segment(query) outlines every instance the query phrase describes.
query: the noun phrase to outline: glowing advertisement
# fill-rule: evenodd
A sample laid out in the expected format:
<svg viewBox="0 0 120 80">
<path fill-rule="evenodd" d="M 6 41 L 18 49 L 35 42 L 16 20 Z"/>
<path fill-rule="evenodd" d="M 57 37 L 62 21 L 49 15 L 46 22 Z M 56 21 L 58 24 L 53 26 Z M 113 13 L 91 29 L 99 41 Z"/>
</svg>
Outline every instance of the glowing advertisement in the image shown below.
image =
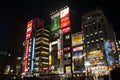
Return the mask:
<svg viewBox="0 0 120 80">
<path fill-rule="evenodd" d="M 115 44 L 114 42 L 111 42 L 111 46 L 114 53 L 116 53 Z"/>
<path fill-rule="evenodd" d="M 77 47 L 73 48 L 73 51 L 76 51 L 83 50 L 83 46 L 79 46 L 81 47 Z"/>
<path fill-rule="evenodd" d="M 33 21 L 31 19 L 27 24 L 27 30 L 26 35 L 26 39 L 29 39 L 31 36 L 32 31 L 32 27 Z"/>
<path fill-rule="evenodd" d="M 62 44 L 62 40 L 60 39 L 58 39 L 57 43 L 58 41 L 58 59 L 60 59 L 60 57 L 62 54 L 62 46 L 61 48 Z"/>
<path fill-rule="evenodd" d="M 113 52 L 111 42 L 104 42 L 105 51 L 107 63 L 108 63 L 108 66 L 113 66 L 115 64 L 113 56 L 112 57 Z"/>
<path fill-rule="evenodd" d="M 69 8 L 68 7 L 64 9 L 65 10 L 60 11 L 60 28 L 63 28 L 70 25 L 70 21 L 69 12 Z"/>
<path fill-rule="evenodd" d="M 97 51 L 92 51 L 88 53 L 87 58 L 88 56 L 88 59 L 92 60 L 96 60 L 97 62 L 96 58 L 100 60 L 103 59 L 103 51 L 99 50 L 95 50 Z"/>
<path fill-rule="evenodd" d="M 80 71 L 84 69 L 84 62 L 83 49 L 82 50 L 74 51 L 73 54 L 73 59 L 74 67 L 74 71 Z"/>
<path fill-rule="evenodd" d="M 51 45 L 51 50 L 52 48 L 51 53 L 52 63 L 51 63 L 54 67 L 57 66 L 57 68 L 60 64 L 60 60 L 58 58 L 58 44 L 53 44 L 55 45 Z"/>
<path fill-rule="evenodd" d="M 60 25 L 60 15 L 61 14 L 57 13 L 51 16 L 51 31 L 55 31 L 55 30 L 59 29 Z"/>
<path fill-rule="evenodd" d="M 66 66 L 65 69 L 66 69 L 66 73 L 71 73 L 71 66 Z"/>
<path fill-rule="evenodd" d="M 83 37 L 81 33 L 76 33 L 78 34 L 73 34 L 72 37 L 72 46 L 77 46 L 78 45 L 83 44 Z"/>
<path fill-rule="evenodd" d="M 33 71 L 34 66 L 34 62 L 33 58 L 34 60 L 35 48 L 35 38 L 33 38 L 33 43 L 32 50 L 33 48 L 32 53 L 32 58 L 31 62 L 32 60 L 31 64 L 32 63 L 31 67 L 31 71 Z"/>
<path fill-rule="evenodd" d="M 28 71 L 27 70 L 28 57 L 28 55 L 29 51 L 28 53 L 29 47 L 29 40 L 26 40 L 26 46 L 25 44 L 26 47 L 24 59 L 24 65 L 23 63 L 24 68 L 24 72 Z"/>
<path fill-rule="evenodd" d="M 62 30 L 63 35 L 64 34 L 70 32 L 71 28 L 70 30 L 70 26 L 67 27 L 63 29 Z"/>
</svg>

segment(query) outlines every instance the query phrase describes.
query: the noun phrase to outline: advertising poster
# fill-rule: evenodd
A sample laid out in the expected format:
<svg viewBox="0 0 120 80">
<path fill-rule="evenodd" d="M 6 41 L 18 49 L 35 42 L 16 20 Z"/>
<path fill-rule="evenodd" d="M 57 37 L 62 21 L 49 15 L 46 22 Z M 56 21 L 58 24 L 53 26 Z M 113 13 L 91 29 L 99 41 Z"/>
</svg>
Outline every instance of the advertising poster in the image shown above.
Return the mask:
<svg viewBox="0 0 120 80">
<path fill-rule="evenodd" d="M 81 33 L 75 33 L 77 34 L 73 34 L 72 37 L 72 46 L 76 46 L 82 44 L 83 44 L 83 38 Z"/>
<path fill-rule="evenodd" d="M 60 17 L 59 13 L 57 13 L 51 16 L 51 30 L 52 32 L 58 29 L 59 29 L 60 25 Z"/>
<path fill-rule="evenodd" d="M 113 56 L 112 57 L 113 52 L 111 42 L 104 42 L 105 51 L 107 63 L 108 63 L 108 66 L 113 66 L 115 64 Z"/>
<path fill-rule="evenodd" d="M 63 28 L 70 25 L 70 21 L 69 12 L 69 8 L 68 7 L 64 9 L 65 10 L 60 11 L 60 28 Z"/>
<path fill-rule="evenodd" d="M 27 25 L 27 30 L 26 35 L 26 39 L 29 39 L 31 37 L 32 29 L 32 25 L 33 21 L 31 20 L 30 20 Z"/>
</svg>

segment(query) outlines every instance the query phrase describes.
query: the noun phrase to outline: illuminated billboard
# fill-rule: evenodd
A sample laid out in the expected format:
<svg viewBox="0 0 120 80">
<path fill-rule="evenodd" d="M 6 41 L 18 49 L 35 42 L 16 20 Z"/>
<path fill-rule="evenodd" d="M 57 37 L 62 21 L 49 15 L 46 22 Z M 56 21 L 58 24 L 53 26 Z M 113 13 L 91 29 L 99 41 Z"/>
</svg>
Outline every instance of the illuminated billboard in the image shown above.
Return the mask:
<svg viewBox="0 0 120 80">
<path fill-rule="evenodd" d="M 31 19 L 27 24 L 27 30 L 26 35 L 26 39 L 29 39 L 31 37 L 32 29 L 33 21 Z"/>
<path fill-rule="evenodd" d="M 103 59 L 103 51 L 99 50 L 95 50 L 97 51 L 92 51 L 87 54 L 87 56 L 91 63 L 96 63 L 101 62 L 99 61 Z"/>
<path fill-rule="evenodd" d="M 66 66 L 65 69 L 66 69 L 66 73 L 71 73 L 71 66 Z"/>
<path fill-rule="evenodd" d="M 55 30 L 59 29 L 60 25 L 60 16 L 59 12 L 51 16 L 51 31 L 55 31 Z"/>
<path fill-rule="evenodd" d="M 106 58 L 108 66 L 113 66 L 115 63 L 114 59 L 112 55 L 113 55 L 113 51 L 111 42 L 104 42 L 104 46 L 105 50 Z"/>
<path fill-rule="evenodd" d="M 73 49 L 73 59 L 74 67 L 74 71 L 79 71 L 84 69 L 84 59 L 83 50 L 83 46 L 78 47 L 74 48 Z"/>
<path fill-rule="evenodd" d="M 82 44 L 83 44 L 83 35 L 80 33 L 75 33 L 77 34 L 73 34 L 72 37 L 72 46 L 76 46 Z"/>
<path fill-rule="evenodd" d="M 70 21 L 69 12 L 69 8 L 68 7 L 64 9 L 65 10 L 60 11 L 60 28 L 63 28 L 70 25 Z"/>
</svg>

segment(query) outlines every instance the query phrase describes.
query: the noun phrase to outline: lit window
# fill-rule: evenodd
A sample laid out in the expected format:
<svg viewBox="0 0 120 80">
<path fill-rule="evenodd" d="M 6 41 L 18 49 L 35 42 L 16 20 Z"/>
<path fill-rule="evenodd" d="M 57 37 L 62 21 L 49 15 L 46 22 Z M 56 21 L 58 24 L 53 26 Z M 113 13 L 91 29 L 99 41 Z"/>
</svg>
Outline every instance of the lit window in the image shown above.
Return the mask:
<svg viewBox="0 0 120 80">
<path fill-rule="evenodd" d="M 86 43 L 91 43 L 89 41 Z"/>
<path fill-rule="evenodd" d="M 94 42 L 94 40 L 90 41 L 93 42 Z"/>
<path fill-rule="evenodd" d="M 103 38 L 100 39 L 103 40 Z"/>
<path fill-rule="evenodd" d="M 83 25 L 86 27 L 87 27 L 87 25 Z"/>
<path fill-rule="evenodd" d="M 87 17 L 87 19 L 90 19 L 90 17 Z"/>
<path fill-rule="evenodd" d="M 65 39 L 69 39 L 70 37 L 71 36 L 67 35 L 66 34 Z"/>
<path fill-rule="evenodd" d="M 99 33 L 102 33 L 102 31 L 99 31 Z"/>
<path fill-rule="evenodd" d="M 97 32 L 94 33 L 97 34 Z"/>
<path fill-rule="evenodd" d="M 98 41 L 98 39 L 95 40 Z"/>
<path fill-rule="evenodd" d="M 92 23 L 95 24 L 95 22 Z"/>
<path fill-rule="evenodd" d="M 48 64 L 48 62 L 41 62 L 44 64 Z"/>
<path fill-rule="evenodd" d="M 94 34 L 89 34 L 92 36 Z"/>
<path fill-rule="evenodd" d="M 91 25 L 90 23 L 89 25 Z"/>
</svg>

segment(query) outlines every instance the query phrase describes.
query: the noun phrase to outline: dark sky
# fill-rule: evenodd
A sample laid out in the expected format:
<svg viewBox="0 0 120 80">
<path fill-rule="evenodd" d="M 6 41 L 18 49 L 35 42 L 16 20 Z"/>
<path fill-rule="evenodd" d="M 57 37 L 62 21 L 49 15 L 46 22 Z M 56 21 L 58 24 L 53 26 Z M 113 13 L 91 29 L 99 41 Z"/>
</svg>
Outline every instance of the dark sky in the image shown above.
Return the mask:
<svg viewBox="0 0 120 80">
<path fill-rule="evenodd" d="M 74 28 L 77 29 L 79 32 L 80 28 L 80 20 L 82 13 L 96 7 L 100 7 L 105 13 L 106 17 L 107 17 L 109 22 L 113 25 L 114 25 L 114 28 L 117 32 L 117 34 L 120 34 L 119 29 L 120 24 L 119 23 L 120 15 L 119 8 L 119 4 L 117 4 L 116 0 L 0 0 L 0 50 L 7 51 L 8 44 L 9 42 L 9 38 L 13 20 L 15 15 L 19 14 L 25 17 L 26 20 L 29 20 L 35 17 L 38 17 L 42 19 L 46 22 L 50 24 L 48 21 L 49 21 L 50 17 L 50 13 L 53 11 L 58 10 L 65 6 L 66 5 L 68 5 L 71 9 L 76 16 L 77 14 L 76 20 L 77 26 Z"/>
</svg>

